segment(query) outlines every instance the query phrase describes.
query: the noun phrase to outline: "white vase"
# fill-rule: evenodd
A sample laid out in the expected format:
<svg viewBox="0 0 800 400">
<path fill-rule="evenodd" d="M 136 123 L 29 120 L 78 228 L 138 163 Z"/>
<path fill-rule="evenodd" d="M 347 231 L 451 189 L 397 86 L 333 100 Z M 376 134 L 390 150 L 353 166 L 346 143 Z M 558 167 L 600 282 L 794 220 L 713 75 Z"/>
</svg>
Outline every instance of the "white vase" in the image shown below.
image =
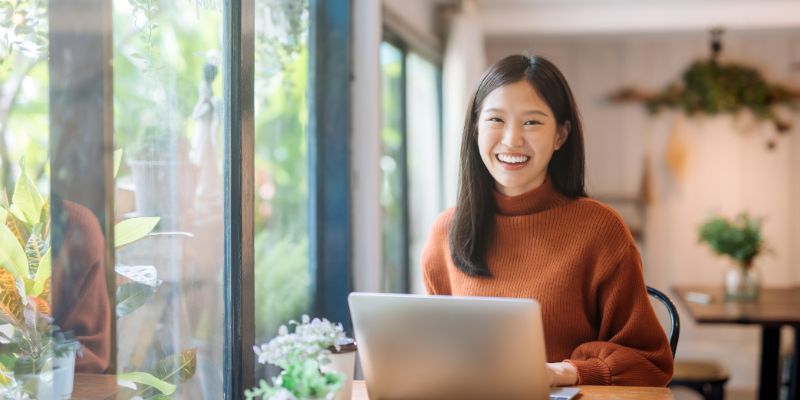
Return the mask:
<svg viewBox="0 0 800 400">
<path fill-rule="evenodd" d="M 355 362 L 357 351 L 355 343 L 341 348 L 340 352 L 333 352 L 329 355 L 330 363 L 321 366 L 320 370 L 325 373 L 330 372 L 339 372 L 346 375 L 345 380 L 340 390 L 334 400 L 351 400 L 353 378 L 354 380 Z"/>
<path fill-rule="evenodd" d="M 54 357 L 53 362 L 53 384 L 54 398 L 59 399 L 70 399 L 73 389 L 74 372 L 75 362 L 75 351 L 68 351 L 60 357 Z"/>
<path fill-rule="evenodd" d="M 759 272 L 754 265 L 746 266 L 736 263 L 729 266 L 725 273 L 725 289 L 726 299 L 737 301 L 756 301 L 759 295 L 761 280 Z"/>
</svg>

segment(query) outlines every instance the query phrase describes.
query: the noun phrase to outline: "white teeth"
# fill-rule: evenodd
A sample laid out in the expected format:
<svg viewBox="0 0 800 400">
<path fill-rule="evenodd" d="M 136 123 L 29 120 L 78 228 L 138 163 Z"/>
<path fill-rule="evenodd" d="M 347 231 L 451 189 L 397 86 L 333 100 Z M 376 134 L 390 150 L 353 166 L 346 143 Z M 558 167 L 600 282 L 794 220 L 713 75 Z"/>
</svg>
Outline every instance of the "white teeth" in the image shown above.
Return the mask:
<svg viewBox="0 0 800 400">
<path fill-rule="evenodd" d="M 530 157 L 522 155 L 497 154 L 497 159 L 502 162 L 506 163 L 513 164 L 523 163 L 528 161 Z"/>
</svg>

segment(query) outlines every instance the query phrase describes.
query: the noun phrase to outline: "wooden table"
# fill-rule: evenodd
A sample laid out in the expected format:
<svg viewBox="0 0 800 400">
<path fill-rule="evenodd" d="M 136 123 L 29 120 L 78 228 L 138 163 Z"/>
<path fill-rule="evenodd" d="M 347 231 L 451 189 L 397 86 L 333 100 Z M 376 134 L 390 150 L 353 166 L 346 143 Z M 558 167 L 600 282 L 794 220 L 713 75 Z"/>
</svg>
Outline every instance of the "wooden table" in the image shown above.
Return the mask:
<svg viewBox="0 0 800 400">
<path fill-rule="evenodd" d="M 668 388 L 645 387 L 599 386 L 579 386 L 582 392 L 575 400 L 608 400 L 612 399 L 625 400 L 674 400 Z M 109 375 L 76 374 L 72 397 L 73 400 L 97 400 L 114 398 L 119 389 L 116 383 L 116 375 Z M 369 400 L 365 383 L 364 381 L 354 381 L 353 385 L 352 400 Z"/>
<path fill-rule="evenodd" d="M 609 400 L 613 399 L 618 400 L 673 400 L 670 390 L 666 388 L 654 387 L 636 387 L 614 386 L 578 386 L 581 390 L 580 394 L 574 400 Z M 353 385 L 352 400 L 369 400 L 365 383 L 364 381 L 354 381 Z"/>
<path fill-rule="evenodd" d="M 73 387 L 72 400 L 101 400 L 114 398 L 121 388 L 117 384 L 116 375 L 88 374 L 76 373 L 73 383 Z"/>
<path fill-rule="evenodd" d="M 672 289 L 697 323 L 722 324 L 735 324 L 758 325 L 762 328 L 759 400 L 773 400 L 778 398 L 779 388 L 779 378 L 778 374 L 780 343 L 780 328 L 785 325 L 793 326 L 795 335 L 795 362 L 800 359 L 800 315 L 800 287 L 784 288 L 762 288 L 758 300 L 753 302 L 742 302 L 726 301 L 722 287 L 680 286 Z M 795 367 L 791 379 L 789 399 L 800 400 L 800 391 L 797 386 L 800 381 L 800 368 Z M 686 295 L 691 292 L 711 294 L 711 301 L 706 304 L 686 300 Z"/>
</svg>

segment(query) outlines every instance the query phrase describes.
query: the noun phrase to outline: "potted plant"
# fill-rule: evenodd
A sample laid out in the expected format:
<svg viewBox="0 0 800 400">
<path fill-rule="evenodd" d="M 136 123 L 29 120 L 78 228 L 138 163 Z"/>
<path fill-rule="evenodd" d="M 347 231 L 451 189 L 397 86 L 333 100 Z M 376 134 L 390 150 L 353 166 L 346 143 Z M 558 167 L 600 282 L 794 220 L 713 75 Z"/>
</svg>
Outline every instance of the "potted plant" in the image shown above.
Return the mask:
<svg viewBox="0 0 800 400">
<path fill-rule="evenodd" d="M 0 388 L 16 388 L 22 392 L 43 397 L 47 394 L 55 398 L 69 397 L 72 390 L 72 378 L 75 362 L 75 355 L 79 354 L 80 344 L 68 333 L 64 333 L 52 322 L 50 302 L 50 279 L 51 275 L 49 202 L 43 198 L 26 172 L 25 164 L 21 161 L 20 166 L 22 173 L 15 186 L 11 203 L 3 196 L 0 205 L 0 278 L 0 345 L 3 355 L 0 359 Z"/>
<path fill-rule="evenodd" d="M 10 204 L 7 200 L 4 191 L 0 190 L 0 393 L 7 394 L 2 398 L 69 398 L 72 391 L 76 355 L 81 355 L 80 344 L 69 332 L 62 332 L 52 319 L 50 301 L 52 262 L 50 252 L 50 203 L 38 190 L 26 171 L 25 164 L 20 162 L 21 174 L 16 184 Z M 170 394 L 175 390 L 175 386 L 165 381 L 183 382 L 195 373 L 195 350 L 186 350 L 180 353 L 162 359 L 151 373 L 135 372 L 120 374 L 119 380 L 135 390 L 141 384 L 140 394 L 147 390 Z M 117 266 L 119 285 L 116 296 L 116 313 L 119 317 L 131 312 L 150 298 L 159 284 L 154 271 L 148 271 L 146 266 L 127 267 Z M 115 247 L 125 246 L 148 235 L 159 222 L 159 217 L 128 218 L 115 225 Z M 115 177 L 122 156 L 122 151 L 115 151 L 114 173 Z"/>
<path fill-rule="evenodd" d="M 699 241 L 707 243 L 716 254 L 730 257 L 733 262 L 732 267 L 727 270 L 725 276 L 725 294 L 728 299 L 737 300 L 755 300 L 759 295 L 760 279 L 757 269 L 753 265 L 754 259 L 764 251 L 764 243 L 761 233 L 762 219 L 752 218 L 746 213 L 741 213 L 732 220 L 719 216 L 714 216 L 705 221 L 699 229 Z"/>
<path fill-rule="evenodd" d="M 355 362 L 356 346 L 354 341 L 346 336 L 341 324 L 334 324 L 326 319 L 310 318 L 304 314 L 300 322 L 290 321 L 289 325 L 295 326 L 294 332 L 290 332 L 286 325 L 281 325 L 278 335 L 267 343 L 253 347 L 260 363 L 268 363 L 279 367 L 283 370 L 278 377 L 274 378 L 271 385 L 262 379 L 256 387 L 245 392 L 248 399 L 276 400 L 281 399 L 295 399 L 300 400 L 311 399 L 350 400 Z"/>
</svg>

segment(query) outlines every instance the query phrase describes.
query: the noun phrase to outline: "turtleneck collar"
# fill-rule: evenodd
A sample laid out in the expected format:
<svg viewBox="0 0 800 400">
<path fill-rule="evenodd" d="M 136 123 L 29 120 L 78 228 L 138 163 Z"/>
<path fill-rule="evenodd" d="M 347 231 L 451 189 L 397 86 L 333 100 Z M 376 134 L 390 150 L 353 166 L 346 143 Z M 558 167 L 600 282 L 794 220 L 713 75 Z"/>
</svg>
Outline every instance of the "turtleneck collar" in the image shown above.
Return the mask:
<svg viewBox="0 0 800 400">
<path fill-rule="evenodd" d="M 548 175 L 542 185 L 518 196 L 507 196 L 499 192 L 495 188 L 493 191 L 496 203 L 498 213 L 507 216 L 514 216 L 531 214 L 549 209 L 565 202 L 569 199 L 556 191 L 552 184 L 551 180 Z"/>
</svg>

